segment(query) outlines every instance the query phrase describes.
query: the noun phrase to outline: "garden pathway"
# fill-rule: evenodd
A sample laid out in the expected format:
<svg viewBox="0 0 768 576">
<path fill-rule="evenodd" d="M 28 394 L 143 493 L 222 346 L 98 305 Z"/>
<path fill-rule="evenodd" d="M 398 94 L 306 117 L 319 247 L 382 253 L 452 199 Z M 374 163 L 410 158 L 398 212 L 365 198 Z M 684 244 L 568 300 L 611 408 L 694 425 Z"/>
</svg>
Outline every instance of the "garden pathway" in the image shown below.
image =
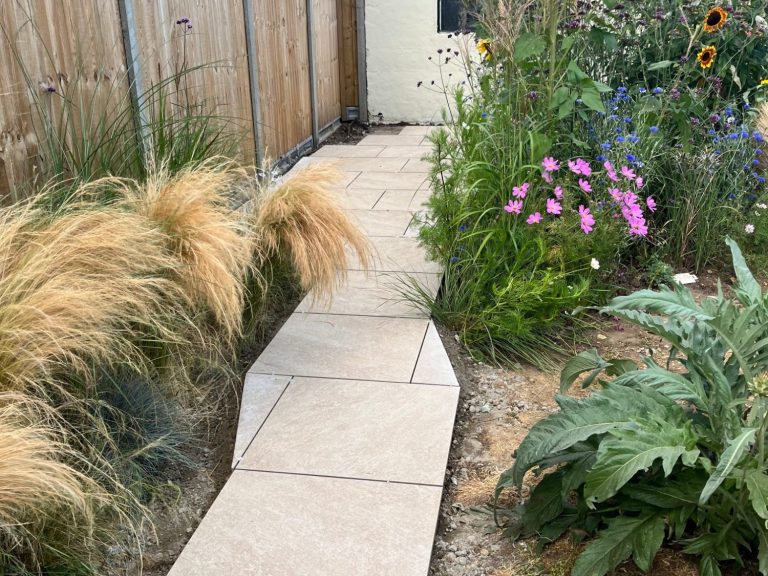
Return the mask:
<svg viewBox="0 0 768 576">
<path fill-rule="evenodd" d="M 427 152 L 426 127 L 405 127 L 399 135 L 370 135 L 355 146 L 325 146 L 293 170 L 312 162 L 335 162 L 344 172 L 343 204 L 369 237 L 378 255 L 375 270 L 364 270 L 350 258 L 349 282 L 327 307 L 314 307 L 309 297 L 301 303 L 249 371 L 245 383 L 232 474 L 171 571 L 169 576 L 427 576 L 459 393 L 455 375 L 432 320 L 408 304 L 398 300 L 397 284 L 403 276 L 415 277 L 435 295 L 440 281 L 440 267 L 428 261 L 417 240 L 412 218 L 428 197 L 427 166 L 420 158 Z"/>
</svg>

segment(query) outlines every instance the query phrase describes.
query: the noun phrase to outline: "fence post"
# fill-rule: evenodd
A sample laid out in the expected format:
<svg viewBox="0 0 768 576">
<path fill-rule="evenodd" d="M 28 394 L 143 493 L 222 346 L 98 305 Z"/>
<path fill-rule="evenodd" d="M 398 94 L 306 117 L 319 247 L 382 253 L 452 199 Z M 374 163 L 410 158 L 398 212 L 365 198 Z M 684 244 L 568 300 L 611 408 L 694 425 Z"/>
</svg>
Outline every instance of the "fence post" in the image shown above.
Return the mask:
<svg viewBox="0 0 768 576">
<path fill-rule="evenodd" d="M 265 152 L 263 140 L 260 99 L 259 75 L 254 17 L 253 0 L 242 0 L 245 25 L 246 47 L 249 75 L 251 108 L 256 160 L 256 164 L 259 168 L 265 159 Z"/>
<path fill-rule="evenodd" d="M 365 14 L 365 0 L 356 0 L 357 49 L 358 57 L 357 63 L 358 67 L 358 121 L 363 124 L 368 125 L 367 79 L 366 37 Z"/>
<path fill-rule="evenodd" d="M 148 166 L 151 159 L 152 143 L 149 131 L 149 120 L 146 114 L 146 109 L 141 100 L 145 95 L 142 73 L 140 63 L 140 54 L 136 32 L 135 14 L 133 0 L 118 0 L 119 11 L 123 42 L 131 101 L 134 109 L 134 116 L 141 135 L 141 144 Z"/>
<path fill-rule="evenodd" d="M 313 12 L 314 14 L 313 0 L 306 0 L 307 40 L 308 38 L 308 54 L 309 74 L 311 105 L 312 129 L 313 149 L 316 149 L 319 145 L 318 106 L 317 98 L 316 71 L 316 60 L 313 23 Z"/>
</svg>

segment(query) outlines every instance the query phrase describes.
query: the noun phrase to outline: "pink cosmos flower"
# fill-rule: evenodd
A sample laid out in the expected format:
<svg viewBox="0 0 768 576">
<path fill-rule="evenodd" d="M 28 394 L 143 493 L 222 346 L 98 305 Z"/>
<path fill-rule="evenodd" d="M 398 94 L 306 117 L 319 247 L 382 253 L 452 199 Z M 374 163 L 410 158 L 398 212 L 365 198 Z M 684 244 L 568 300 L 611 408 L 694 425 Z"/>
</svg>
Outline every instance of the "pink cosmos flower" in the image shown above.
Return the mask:
<svg viewBox="0 0 768 576">
<path fill-rule="evenodd" d="M 655 200 L 650 196 L 646 198 L 646 203 L 648 208 L 651 212 L 655 212 L 657 206 Z"/>
<path fill-rule="evenodd" d="M 553 178 L 550 172 L 543 172 L 542 175 L 543 180 L 549 184 L 553 184 Z"/>
<path fill-rule="evenodd" d="M 642 177 L 638 176 L 635 181 L 636 186 L 638 190 L 642 188 L 644 184 L 644 181 Z"/>
<path fill-rule="evenodd" d="M 532 214 L 527 218 L 526 223 L 530 225 L 539 223 L 541 221 L 542 217 L 540 213 L 536 212 Z"/>
<path fill-rule="evenodd" d="M 612 164 L 609 160 L 606 160 L 603 164 L 604 169 L 608 172 L 615 172 L 614 168 Z"/>
<path fill-rule="evenodd" d="M 554 199 L 549 198 L 546 202 L 546 212 L 550 214 L 558 215 L 562 213 L 562 208 L 561 204 Z"/>
<path fill-rule="evenodd" d="M 589 209 L 584 207 L 583 205 L 579 205 L 579 211 L 581 222 L 581 228 L 585 234 L 589 234 L 593 229 L 594 223 L 595 225 L 595 220 Z"/>
<path fill-rule="evenodd" d="M 578 158 L 574 161 L 568 161 L 568 166 L 571 171 L 575 174 L 580 175 L 589 176 L 593 173 L 590 166 L 587 162 L 580 158 Z"/>
<path fill-rule="evenodd" d="M 554 188 L 554 194 L 558 200 L 563 198 L 563 192 L 562 187 L 559 185 Z"/>
<path fill-rule="evenodd" d="M 644 218 L 637 218 L 630 222 L 630 228 L 629 233 L 632 235 L 647 236 L 648 232 L 648 228 Z"/>
<path fill-rule="evenodd" d="M 545 172 L 551 172 L 556 171 L 560 169 L 560 165 L 557 160 L 552 157 L 545 157 L 542 162 L 542 166 Z"/>
<path fill-rule="evenodd" d="M 622 200 L 627 206 L 631 206 L 637 204 L 638 196 L 634 193 L 628 190 L 623 195 Z"/>
<path fill-rule="evenodd" d="M 517 186 L 513 187 L 513 196 L 521 199 L 525 198 L 529 189 L 529 183 L 525 182 L 521 186 Z"/>
<path fill-rule="evenodd" d="M 579 183 L 580 188 L 584 191 L 588 193 L 592 192 L 592 188 L 589 182 L 589 181 L 583 179 L 579 179 L 578 183 Z"/>
<path fill-rule="evenodd" d="M 617 203 L 621 203 L 623 200 L 623 193 L 617 188 L 611 188 L 608 190 L 611 196 Z"/>
<path fill-rule="evenodd" d="M 521 213 L 523 206 L 523 200 L 510 200 L 508 204 L 504 208 L 504 210 L 510 213 L 519 214 Z"/>
<path fill-rule="evenodd" d="M 620 180 L 619 179 L 616 172 L 612 170 L 607 172 L 607 175 L 610 180 L 614 182 L 618 182 Z"/>
<path fill-rule="evenodd" d="M 636 175 L 633 170 L 626 166 L 622 166 L 621 170 L 621 174 L 627 179 L 630 180 L 635 180 L 636 176 Z"/>
</svg>

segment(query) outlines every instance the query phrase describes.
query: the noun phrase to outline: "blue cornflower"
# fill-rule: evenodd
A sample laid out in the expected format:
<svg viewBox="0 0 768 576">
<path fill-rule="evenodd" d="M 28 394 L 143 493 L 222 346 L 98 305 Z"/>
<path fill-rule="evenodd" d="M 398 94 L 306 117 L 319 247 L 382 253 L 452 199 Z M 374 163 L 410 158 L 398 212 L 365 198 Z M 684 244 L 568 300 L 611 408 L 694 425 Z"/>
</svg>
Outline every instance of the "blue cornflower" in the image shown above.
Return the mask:
<svg viewBox="0 0 768 576">
<path fill-rule="evenodd" d="M 642 87 L 640 87 L 638 91 L 639 91 L 640 94 L 645 94 L 647 92 L 646 88 Z"/>
<path fill-rule="evenodd" d="M 715 150 L 714 153 L 715 156 L 718 156 L 722 154 L 723 153 L 719 150 Z"/>
<path fill-rule="evenodd" d="M 751 107 L 748 103 L 744 103 L 743 107 L 745 110 L 749 110 Z"/>
<path fill-rule="evenodd" d="M 753 135 L 753 137 L 756 141 L 761 142 L 764 140 L 764 137 L 761 132 L 755 131 Z"/>
<path fill-rule="evenodd" d="M 627 92 L 627 88 L 623 86 L 620 86 L 616 89 L 618 93 L 625 93 Z"/>
<path fill-rule="evenodd" d="M 731 116 L 733 115 L 733 111 L 731 107 L 729 106 L 725 108 L 725 115 L 727 116 Z"/>
<path fill-rule="evenodd" d="M 749 138 L 749 132 L 745 130 L 742 130 L 741 134 L 741 138 L 743 138 L 744 139 Z"/>
<path fill-rule="evenodd" d="M 625 141 L 625 137 L 623 136 L 620 136 L 616 137 L 616 142 L 619 143 L 623 143 Z"/>
<path fill-rule="evenodd" d="M 713 136 L 714 134 L 715 136 L 716 132 L 714 129 L 709 129 L 708 132 L 708 134 Z"/>
<path fill-rule="evenodd" d="M 731 140 L 735 140 L 739 139 L 740 134 L 738 133 L 732 133 L 728 135 L 728 138 Z"/>
<path fill-rule="evenodd" d="M 728 199 L 735 199 L 736 197 L 737 196 L 733 193 L 729 193 L 727 196 Z"/>
<path fill-rule="evenodd" d="M 607 116 L 607 119 L 612 120 L 616 120 L 618 119 L 618 115 L 614 114 L 610 114 L 612 115 Z"/>
<path fill-rule="evenodd" d="M 633 121 L 634 120 L 630 117 L 625 117 L 624 120 L 625 123 L 632 123 Z"/>
<path fill-rule="evenodd" d="M 623 133 L 623 129 L 621 127 L 618 127 L 614 129 L 617 134 L 621 134 Z"/>
<path fill-rule="evenodd" d="M 764 152 L 761 149 L 757 148 L 754 153 L 758 156 L 762 154 Z"/>
<path fill-rule="evenodd" d="M 626 154 L 626 159 L 630 162 L 635 162 L 637 159 L 635 155 L 630 153 L 628 154 Z"/>
<path fill-rule="evenodd" d="M 750 162 L 752 162 L 752 165 L 759 165 L 760 163 L 760 161 L 756 159 L 754 159 Z"/>
<path fill-rule="evenodd" d="M 458 229 L 461 233 L 462 232 L 466 231 L 466 225 L 462 224 L 458 227 Z"/>
<path fill-rule="evenodd" d="M 664 93 L 664 89 L 660 87 L 655 87 L 652 91 L 652 93 L 657 95 L 662 94 Z"/>
<path fill-rule="evenodd" d="M 606 156 L 601 154 L 596 157 L 596 161 L 599 162 L 604 162 L 608 159 L 607 158 Z"/>
<path fill-rule="evenodd" d="M 450 259 L 450 262 L 453 263 L 457 262 L 460 259 L 456 256 L 452 256 Z"/>
<path fill-rule="evenodd" d="M 602 142 L 601 148 L 606 151 L 611 150 L 612 147 L 610 143 L 608 142 L 604 142 L 603 144 Z"/>
<path fill-rule="evenodd" d="M 653 125 L 655 126 L 650 126 L 648 130 L 652 133 L 657 133 L 659 130 L 658 126 L 657 126 Z"/>
<path fill-rule="evenodd" d="M 766 182 L 766 178 L 762 176 L 758 176 L 757 179 L 759 183 L 764 184 Z"/>
<path fill-rule="evenodd" d="M 712 140 L 713 144 L 717 145 L 720 142 L 720 138 L 715 138 Z"/>
<path fill-rule="evenodd" d="M 481 118 L 486 118 L 488 117 L 488 113 L 484 112 L 481 113 Z"/>
<path fill-rule="evenodd" d="M 627 137 L 627 140 L 632 143 L 635 143 L 639 142 L 640 138 L 636 136 L 631 136 Z"/>
</svg>

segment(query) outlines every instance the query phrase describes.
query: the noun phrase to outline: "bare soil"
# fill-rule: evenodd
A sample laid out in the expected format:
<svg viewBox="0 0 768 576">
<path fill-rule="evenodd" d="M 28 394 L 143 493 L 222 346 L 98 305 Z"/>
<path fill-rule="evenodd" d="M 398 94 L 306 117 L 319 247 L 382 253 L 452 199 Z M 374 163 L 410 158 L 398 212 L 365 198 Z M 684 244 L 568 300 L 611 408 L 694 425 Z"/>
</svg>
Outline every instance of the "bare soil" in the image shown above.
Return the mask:
<svg viewBox="0 0 768 576">
<path fill-rule="evenodd" d="M 512 542 L 503 537 L 494 520 L 490 504 L 499 475 L 512 465 L 514 452 L 533 424 L 557 409 L 554 398 L 559 389 L 559 370 L 549 373 L 526 365 L 513 369 L 495 367 L 474 361 L 457 341 L 454 333 L 441 328 L 440 332 L 461 386 L 460 402 L 430 574 L 436 576 L 564 576 L 569 574 L 583 545 L 573 544 L 567 536 L 542 551 L 536 551 L 536 541 Z M 632 358 L 638 362 L 652 350 L 663 356 L 669 347 L 660 339 L 633 325 L 608 320 L 589 336 L 590 344 L 605 358 Z M 657 576 L 697 576 L 697 561 L 677 550 L 667 548 L 659 552 L 650 574 Z M 715 276 L 706 274 L 692 288 L 697 297 L 716 293 Z M 639 576 L 643 574 L 630 561 L 615 570 L 616 575 Z M 533 476 L 525 480 L 528 485 L 537 481 Z M 586 394 L 586 391 L 575 390 L 573 394 Z"/>
</svg>

